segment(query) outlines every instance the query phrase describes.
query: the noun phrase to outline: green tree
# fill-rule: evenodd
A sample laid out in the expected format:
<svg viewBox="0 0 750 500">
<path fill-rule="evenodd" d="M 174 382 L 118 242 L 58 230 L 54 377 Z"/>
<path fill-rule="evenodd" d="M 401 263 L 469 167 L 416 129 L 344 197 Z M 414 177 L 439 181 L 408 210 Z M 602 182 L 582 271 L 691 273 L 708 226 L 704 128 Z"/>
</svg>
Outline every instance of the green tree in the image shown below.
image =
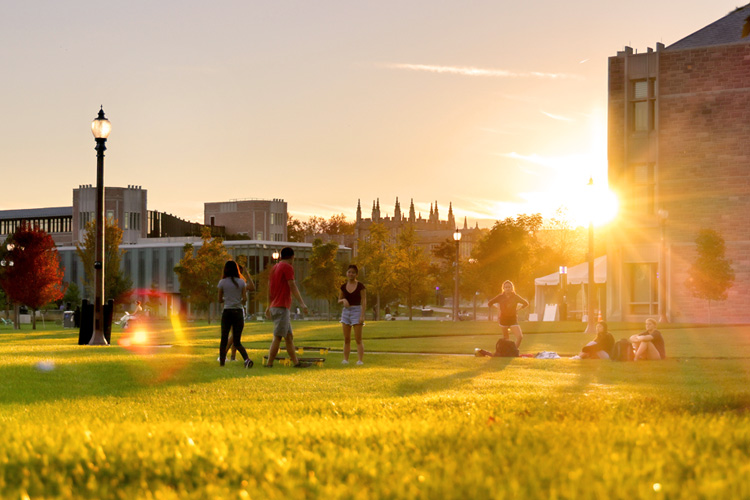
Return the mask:
<svg viewBox="0 0 750 500">
<path fill-rule="evenodd" d="M 388 257 L 392 250 L 392 245 L 389 240 L 389 232 L 383 223 L 373 223 L 370 227 L 368 240 L 358 239 L 358 248 L 357 263 L 360 270 L 362 280 L 366 284 L 369 298 L 375 297 L 375 301 L 371 302 L 376 320 L 380 318 L 381 301 L 388 302 L 396 298 L 395 291 L 391 285 L 391 277 L 392 271 Z"/>
<path fill-rule="evenodd" d="M 22 224 L 8 237 L 3 245 L 1 258 L 4 264 L 13 264 L 3 266 L 3 271 L 0 275 L 0 285 L 8 296 L 14 303 L 24 305 L 32 309 L 32 329 L 36 329 L 36 316 L 35 312 L 47 304 L 60 299 L 65 294 L 65 287 L 63 283 L 64 270 L 60 264 L 58 253 L 54 241 L 50 235 L 37 227 L 32 227 L 26 224 Z"/>
<path fill-rule="evenodd" d="M 440 286 L 440 291 L 444 297 L 453 297 L 455 286 L 455 277 L 456 243 L 452 238 L 444 241 L 431 250 L 433 257 L 438 261 L 430 265 L 430 274 L 433 278 L 436 286 Z M 463 282 L 463 275 L 465 271 L 465 266 L 459 261 L 459 291 L 462 292 L 464 287 L 460 286 Z"/>
<path fill-rule="evenodd" d="M 76 283 L 69 283 L 65 294 L 62 300 L 66 305 L 69 303 L 73 309 L 81 303 L 80 289 Z"/>
<path fill-rule="evenodd" d="M 423 250 L 418 244 L 416 233 L 412 225 L 408 225 L 398 234 L 397 243 L 389 254 L 388 265 L 392 271 L 391 278 L 391 284 L 398 293 L 400 299 L 406 302 L 410 322 L 413 317 L 412 305 L 426 302 L 430 297 L 429 261 Z"/>
<path fill-rule="evenodd" d="M 104 242 L 105 258 L 105 293 L 104 302 L 110 299 L 114 300 L 116 305 L 127 301 L 132 289 L 132 282 L 121 269 L 121 261 L 126 251 L 120 249 L 123 233 L 114 220 L 105 219 L 105 238 Z M 83 264 L 84 272 L 84 288 L 86 296 L 90 298 L 94 298 L 94 288 L 95 274 L 94 263 L 96 259 L 96 222 L 93 220 L 86 224 L 83 245 L 76 243 L 76 251 Z"/>
<path fill-rule="evenodd" d="M 204 227 L 201 234 L 202 244 L 195 252 L 193 244 L 185 244 L 184 249 L 184 255 L 174 270 L 177 274 L 180 282 L 180 291 L 183 297 L 199 312 L 206 312 L 209 325 L 211 321 L 210 305 L 217 299 L 217 284 L 221 278 L 225 262 L 232 258 L 226 249 L 221 238 L 212 238 L 210 228 Z"/>
<path fill-rule="evenodd" d="M 309 261 L 309 273 L 304 279 L 302 283 L 305 288 L 306 293 L 311 297 L 324 300 L 328 303 L 328 314 L 330 319 L 332 306 L 338 295 L 338 287 L 342 279 L 340 266 L 336 260 L 338 245 L 332 242 L 328 243 L 323 243 L 321 239 L 316 239 L 313 243 L 311 255 Z"/>
<path fill-rule="evenodd" d="M 304 242 L 305 236 L 305 229 L 303 223 L 298 219 L 294 218 L 291 214 L 287 214 L 287 240 L 290 242 Z"/>
<path fill-rule="evenodd" d="M 502 282 L 506 280 L 512 280 L 521 296 L 532 296 L 534 289 L 534 278 L 545 270 L 538 267 L 539 260 L 537 256 L 542 254 L 543 247 L 536 237 L 543 221 L 540 214 L 527 215 L 521 214 L 515 218 L 507 218 L 502 221 L 497 221 L 492 228 L 476 245 L 473 252 L 473 257 L 476 261 L 477 271 L 484 277 L 478 288 L 485 297 L 499 293 Z M 548 263 L 544 265 L 557 266 L 557 263 Z"/>
<path fill-rule="evenodd" d="M 733 285 L 735 275 L 730 262 L 725 256 L 725 242 L 723 238 L 717 231 L 710 229 L 701 229 L 695 241 L 697 254 L 696 258 L 689 270 L 689 277 L 687 281 L 687 286 L 695 298 L 708 301 L 709 315 L 709 323 L 711 323 L 711 302 L 727 300 L 728 291 Z"/>
</svg>

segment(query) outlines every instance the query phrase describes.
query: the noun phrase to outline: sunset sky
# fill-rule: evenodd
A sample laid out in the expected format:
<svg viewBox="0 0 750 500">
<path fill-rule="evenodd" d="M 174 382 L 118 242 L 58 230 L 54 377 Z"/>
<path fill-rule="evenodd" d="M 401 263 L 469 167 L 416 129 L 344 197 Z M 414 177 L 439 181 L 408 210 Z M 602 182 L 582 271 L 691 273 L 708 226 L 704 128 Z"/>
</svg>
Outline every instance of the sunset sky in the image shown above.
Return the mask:
<svg viewBox="0 0 750 500">
<path fill-rule="evenodd" d="M 391 214 L 396 196 L 406 209 L 411 198 L 425 217 L 431 202 L 438 201 L 443 219 L 450 201 L 458 218 L 485 225 L 497 218 L 536 212 L 549 215 L 562 204 L 574 205 L 591 174 L 598 185 L 606 184 L 606 132 L 607 58 L 628 45 L 640 52 L 661 42 L 668 46 L 744 4 L 733 0 L 634 0 L 627 3 L 584 0 L 527 2 L 406 0 L 390 1 L 157 1 L 99 2 L 75 1 L 4 2 L 0 8 L 0 103 L 0 210 L 72 205 L 72 188 L 96 182 L 94 141 L 89 127 L 102 103 L 113 129 L 107 144 L 105 180 L 108 186 L 142 185 L 148 192 L 148 208 L 202 222 L 204 202 L 248 198 L 284 198 L 295 217 L 343 213 L 352 218 L 359 198 L 367 215 L 374 199 L 379 197 L 382 212 Z"/>
</svg>

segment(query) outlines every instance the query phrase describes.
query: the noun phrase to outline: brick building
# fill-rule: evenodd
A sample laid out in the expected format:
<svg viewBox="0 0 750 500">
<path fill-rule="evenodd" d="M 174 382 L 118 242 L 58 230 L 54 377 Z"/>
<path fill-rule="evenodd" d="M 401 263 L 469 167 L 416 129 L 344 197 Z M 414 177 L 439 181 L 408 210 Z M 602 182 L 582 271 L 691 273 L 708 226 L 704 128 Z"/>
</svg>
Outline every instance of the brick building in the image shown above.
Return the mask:
<svg viewBox="0 0 750 500">
<path fill-rule="evenodd" d="M 136 244 L 140 238 L 146 238 L 148 226 L 147 199 L 147 191 L 136 185 L 130 185 L 126 188 L 116 187 L 104 187 L 105 217 L 118 222 L 119 226 L 123 231 L 122 244 Z M 73 201 L 72 214 L 73 218 L 72 231 L 72 242 L 83 242 L 85 234 L 85 225 L 96 218 L 96 187 L 89 185 L 82 185 L 73 190 Z"/>
<path fill-rule="evenodd" d="M 226 234 L 244 235 L 251 240 L 287 241 L 287 203 L 282 199 L 265 200 L 255 199 L 247 199 L 245 200 L 232 200 L 224 202 L 209 202 L 204 204 L 204 224 L 211 226 L 220 225 L 225 227 Z"/>
<path fill-rule="evenodd" d="M 731 259 L 736 280 L 726 301 L 711 303 L 711 319 L 721 323 L 750 323 L 750 226 L 747 222 L 750 205 L 750 38 L 741 38 L 743 25 L 750 14 L 750 3 L 666 48 L 662 43 L 640 55 L 628 47 L 609 59 L 609 108 L 608 143 L 610 187 L 617 192 L 621 201 L 621 223 L 608 248 L 607 318 L 611 320 L 636 321 L 661 315 L 674 322 L 707 322 L 709 318 L 708 302 L 693 298 L 687 288 L 688 270 L 696 256 L 695 239 L 700 228 L 712 228 L 725 238 L 727 258 Z"/>
</svg>

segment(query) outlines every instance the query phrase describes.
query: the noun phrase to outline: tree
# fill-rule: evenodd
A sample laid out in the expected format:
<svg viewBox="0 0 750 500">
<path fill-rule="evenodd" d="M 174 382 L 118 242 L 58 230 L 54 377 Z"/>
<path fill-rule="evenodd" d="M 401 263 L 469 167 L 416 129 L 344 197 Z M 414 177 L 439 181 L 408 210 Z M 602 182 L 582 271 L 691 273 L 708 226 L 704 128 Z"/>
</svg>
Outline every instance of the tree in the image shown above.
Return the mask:
<svg viewBox="0 0 750 500">
<path fill-rule="evenodd" d="M 305 236 L 305 229 L 301 220 L 294 218 L 291 214 L 287 214 L 287 240 L 290 242 L 304 242 Z"/>
<path fill-rule="evenodd" d="M 63 284 L 64 270 L 60 265 L 59 257 L 54 241 L 50 235 L 37 227 L 33 228 L 26 224 L 21 224 L 12 235 L 7 238 L 3 246 L 4 252 L 2 260 L 13 265 L 4 266 L 4 270 L 0 277 L 0 285 L 11 300 L 15 303 L 24 305 L 30 308 L 34 313 L 43 306 L 49 303 L 61 299 L 65 292 L 65 288 Z M 36 330 L 36 314 L 32 314 L 32 328 Z"/>
<path fill-rule="evenodd" d="M 409 225 L 399 233 L 397 243 L 389 255 L 388 265 L 392 269 L 391 284 L 398 292 L 400 298 L 406 302 L 410 321 L 412 320 L 413 314 L 412 308 L 415 303 L 425 303 L 430 294 L 428 272 L 429 274 L 429 261 L 423 250 L 417 243 L 417 237 L 413 226 Z"/>
<path fill-rule="evenodd" d="M 76 283 L 71 283 L 67 285 L 67 290 L 62 300 L 66 304 L 66 308 L 68 303 L 73 307 L 80 305 L 81 300 L 80 293 L 80 289 Z"/>
<path fill-rule="evenodd" d="M 341 281 L 341 270 L 336 258 L 338 248 L 337 244 L 332 242 L 324 243 L 320 239 L 316 239 L 313 243 L 311 255 L 309 261 L 309 274 L 302 282 L 308 295 L 314 298 L 326 300 L 329 306 L 328 308 L 329 318 L 332 304 L 338 295 L 338 286 Z"/>
<path fill-rule="evenodd" d="M 694 297 L 708 301 L 709 315 L 709 323 L 711 323 L 711 301 L 723 301 L 727 299 L 729 290 L 733 285 L 735 275 L 731 265 L 731 261 L 725 258 L 725 241 L 719 233 L 711 229 L 701 229 L 696 239 L 697 255 L 689 270 L 689 278 L 686 284 Z"/>
<path fill-rule="evenodd" d="M 193 244 L 184 245 L 184 255 L 174 270 L 177 274 L 180 282 L 180 291 L 183 297 L 198 311 L 207 311 L 209 325 L 211 321 L 210 306 L 217 298 L 217 285 L 221 278 L 225 262 L 232 258 L 226 249 L 221 238 L 212 238 L 210 227 L 203 227 L 201 236 L 202 244 L 195 253 Z"/>
<path fill-rule="evenodd" d="M 343 213 L 336 215 L 332 215 L 329 220 L 322 222 L 321 227 L 322 233 L 329 235 L 354 235 L 354 223 L 346 221 L 346 217 Z"/>
<path fill-rule="evenodd" d="M 522 214 L 514 218 L 507 218 L 502 221 L 497 221 L 492 228 L 478 243 L 474 249 L 473 256 L 476 260 L 478 270 L 484 278 L 480 285 L 480 290 L 484 296 L 489 296 L 499 293 L 502 282 L 506 280 L 512 280 L 521 295 L 532 295 L 534 290 L 534 277 L 545 270 L 538 267 L 539 261 L 536 257 L 542 253 L 544 246 L 537 240 L 536 236 L 542 224 L 542 217 L 538 214 L 528 215 Z M 546 263 L 546 265 L 558 266 L 554 263 Z"/>
<path fill-rule="evenodd" d="M 430 265 L 430 273 L 433 277 L 437 286 L 439 286 L 444 297 L 453 297 L 455 285 L 456 242 L 452 239 L 447 239 L 431 250 L 433 257 L 437 258 L 437 262 Z M 462 276 L 465 268 L 459 262 L 459 272 Z M 460 275 L 459 280 L 459 287 L 464 288 L 460 286 L 463 281 Z"/>
<path fill-rule="evenodd" d="M 381 300 L 385 300 L 386 303 L 395 298 L 394 290 L 391 285 L 391 268 L 388 261 L 388 256 L 393 248 L 389 240 L 389 232 L 383 223 L 372 223 L 369 229 L 369 236 L 367 240 L 358 239 L 358 250 L 357 263 L 364 282 L 367 287 L 369 297 L 374 297 L 376 301 L 372 303 L 375 319 L 378 320 L 380 316 L 380 308 Z"/>
<path fill-rule="evenodd" d="M 104 244 L 105 258 L 104 271 L 105 303 L 110 299 L 114 300 L 115 304 L 120 304 L 127 301 L 132 289 L 132 281 L 121 269 L 121 261 L 125 251 L 120 249 L 123 233 L 116 222 L 107 218 L 105 222 L 105 237 Z M 93 220 L 86 224 L 83 245 L 76 243 L 76 251 L 83 264 L 84 272 L 84 288 L 86 296 L 90 298 L 94 297 L 94 291 L 95 271 L 94 264 L 96 260 L 96 221 Z"/>
<path fill-rule="evenodd" d="M 572 266 L 585 261 L 588 247 L 587 229 L 581 226 L 575 228 L 569 217 L 568 209 L 560 206 L 553 217 L 544 221 L 544 225 L 538 233 L 538 237 L 542 245 L 549 247 L 551 251 L 551 257 L 556 260 L 552 263 L 557 265 Z M 601 237 L 596 240 L 603 240 Z"/>
</svg>

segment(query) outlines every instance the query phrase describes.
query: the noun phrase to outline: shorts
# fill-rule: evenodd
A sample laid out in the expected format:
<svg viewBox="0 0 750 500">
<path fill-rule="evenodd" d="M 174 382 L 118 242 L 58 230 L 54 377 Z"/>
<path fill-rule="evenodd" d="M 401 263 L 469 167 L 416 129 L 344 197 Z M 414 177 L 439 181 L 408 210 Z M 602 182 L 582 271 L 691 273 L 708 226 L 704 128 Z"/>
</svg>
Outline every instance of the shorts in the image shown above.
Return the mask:
<svg viewBox="0 0 750 500">
<path fill-rule="evenodd" d="M 351 326 L 355 325 L 364 324 L 364 322 L 360 323 L 360 319 L 362 310 L 361 305 L 352 305 L 354 306 L 344 307 L 343 309 L 340 322 L 346 325 L 350 325 Z"/>
<path fill-rule="evenodd" d="M 292 335 L 292 331 L 290 315 L 290 310 L 287 308 L 271 307 L 270 309 L 271 317 L 274 323 L 274 328 L 273 333 L 274 337 L 284 338 Z"/>
<path fill-rule="evenodd" d="M 519 326 L 517 317 L 501 317 L 499 321 L 501 327 L 506 327 Z"/>
</svg>

